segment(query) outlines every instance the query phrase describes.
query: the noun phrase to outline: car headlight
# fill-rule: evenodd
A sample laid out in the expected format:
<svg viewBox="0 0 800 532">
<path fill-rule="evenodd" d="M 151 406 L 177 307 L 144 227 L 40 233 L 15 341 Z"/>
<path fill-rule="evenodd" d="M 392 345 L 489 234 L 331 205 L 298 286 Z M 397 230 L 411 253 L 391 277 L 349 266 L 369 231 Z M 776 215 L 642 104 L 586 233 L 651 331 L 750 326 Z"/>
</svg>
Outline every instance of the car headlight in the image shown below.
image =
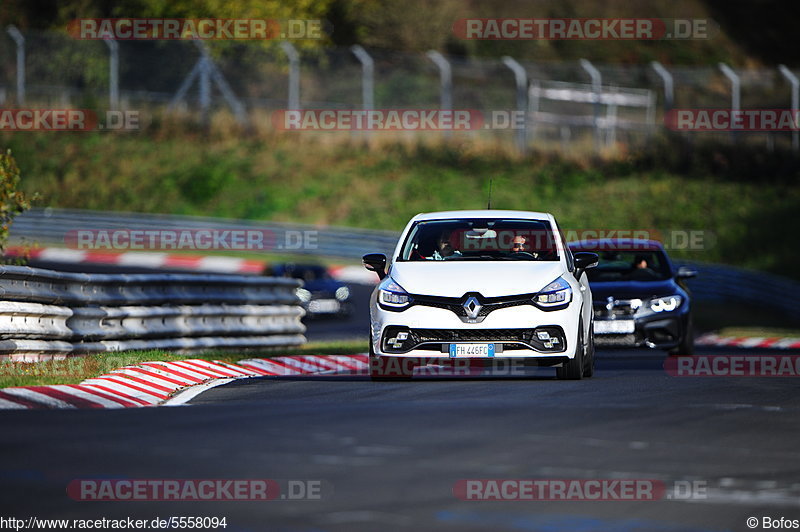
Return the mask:
<svg viewBox="0 0 800 532">
<path fill-rule="evenodd" d="M 378 299 L 380 304 L 391 309 L 399 310 L 407 307 L 411 304 L 412 300 L 410 296 L 402 287 L 389 277 L 386 277 L 379 286 L 379 294 Z"/>
<path fill-rule="evenodd" d="M 681 305 L 682 299 L 681 295 L 671 295 L 673 296 L 660 297 L 651 299 L 648 304 L 651 311 L 658 313 L 666 311 L 667 312 L 675 310 Z"/>
<path fill-rule="evenodd" d="M 337 288 L 335 292 L 335 298 L 339 301 L 344 301 L 348 299 L 350 295 L 350 292 L 348 287 L 344 286 Z"/>
<path fill-rule="evenodd" d="M 296 288 L 295 292 L 297 296 L 300 300 L 301 302 L 306 303 L 310 301 L 312 296 L 311 297 L 311 292 L 306 289 L 302 288 Z"/>
<path fill-rule="evenodd" d="M 539 293 L 534 296 L 533 300 L 539 307 L 554 307 L 564 305 L 571 302 L 572 290 L 568 282 L 567 282 L 561 276 L 540 291 Z"/>
</svg>

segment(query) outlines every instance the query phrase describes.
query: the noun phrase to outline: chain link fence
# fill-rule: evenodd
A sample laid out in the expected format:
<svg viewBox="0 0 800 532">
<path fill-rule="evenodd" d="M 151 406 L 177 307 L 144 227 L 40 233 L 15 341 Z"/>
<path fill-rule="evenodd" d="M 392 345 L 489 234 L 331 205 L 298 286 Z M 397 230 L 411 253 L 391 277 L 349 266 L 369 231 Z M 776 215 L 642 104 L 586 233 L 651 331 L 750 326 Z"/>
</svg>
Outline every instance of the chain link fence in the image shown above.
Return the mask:
<svg viewBox="0 0 800 532">
<path fill-rule="evenodd" d="M 617 144 L 632 145 L 645 143 L 664 128 L 663 112 L 671 108 L 734 108 L 734 82 L 717 67 L 666 67 L 659 73 L 659 65 L 593 65 L 585 61 L 545 63 L 520 62 L 523 79 L 509 66 L 513 59 L 475 59 L 439 56 L 438 64 L 432 56 L 375 49 L 365 50 L 372 66 L 368 70 L 350 47 L 299 51 L 286 42 L 268 46 L 251 42 L 119 41 L 76 40 L 64 34 L 19 30 L 8 26 L 0 37 L 0 105 L 4 108 L 80 108 L 138 110 L 145 113 L 178 112 L 207 121 L 214 112 L 230 112 L 242 125 L 270 130 L 269 112 L 280 109 L 437 109 L 445 107 L 478 111 L 488 118 L 495 112 L 525 112 L 524 135 L 507 126 L 455 133 L 516 143 L 522 151 L 528 147 L 570 149 L 577 143 L 588 142 L 596 148 Z M 792 108 L 792 89 L 790 77 L 776 69 L 737 70 L 741 108 Z M 791 132 L 746 133 L 746 139 L 764 143 L 769 148 L 792 143 Z M 701 135 L 734 140 L 743 137 L 715 132 Z M 556 100 L 542 95 L 555 93 L 548 89 L 561 89 L 564 96 Z M 442 135 L 446 133 L 415 131 L 404 135 Z M 288 60 L 297 52 L 297 61 Z"/>
</svg>

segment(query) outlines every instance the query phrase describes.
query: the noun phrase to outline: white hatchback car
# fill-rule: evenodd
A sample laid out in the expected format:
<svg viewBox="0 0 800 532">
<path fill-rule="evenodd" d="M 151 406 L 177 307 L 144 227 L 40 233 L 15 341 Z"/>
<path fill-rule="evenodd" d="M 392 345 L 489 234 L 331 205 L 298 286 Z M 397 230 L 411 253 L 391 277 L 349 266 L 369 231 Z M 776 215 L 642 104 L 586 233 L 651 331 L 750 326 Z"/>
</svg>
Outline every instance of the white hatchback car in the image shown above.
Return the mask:
<svg viewBox="0 0 800 532">
<path fill-rule="evenodd" d="M 366 268 L 377 273 L 381 281 L 371 295 L 370 372 L 372 378 L 409 377 L 414 365 L 443 362 L 448 359 L 468 358 L 489 361 L 500 358 L 556 368 L 557 378 L 578 379 L 592 376 L 594 369 L 594 346 L 592 336 L 592 297 L 585 270 L 596 265 L 599 257 L 593 253 L 572 253 L 565 245 L 552 214 L 521 211 L 477 210 L 419 214 L 410 220 L 400 238 L 387 272 L 387 257 L 381 254 L 364 255 L 363 261 Z M 385 371 L 387 361 L 400 359 L 405 372 L 398 374 Z"/>
</svg>

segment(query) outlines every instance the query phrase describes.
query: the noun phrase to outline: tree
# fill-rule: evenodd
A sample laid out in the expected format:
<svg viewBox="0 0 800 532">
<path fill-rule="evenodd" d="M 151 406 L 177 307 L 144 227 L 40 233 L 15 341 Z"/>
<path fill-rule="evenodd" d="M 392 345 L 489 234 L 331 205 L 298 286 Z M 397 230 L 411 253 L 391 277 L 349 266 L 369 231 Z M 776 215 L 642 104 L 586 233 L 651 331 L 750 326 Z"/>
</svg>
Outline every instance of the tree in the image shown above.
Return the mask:
<svg viewBox="0 0 800 532">
<path fill-rule="evenodd" d="M 10 149 L 5 153 L 0 155 L 0 255 L 4 252 L 12 223 L 15 217 L 30 208 L 31 201 L 39 198 L 36 193 L 32 199 L 27 198 L 23 192 L 18 189 L 21 176 L 20 171 Z"/>
</svg>

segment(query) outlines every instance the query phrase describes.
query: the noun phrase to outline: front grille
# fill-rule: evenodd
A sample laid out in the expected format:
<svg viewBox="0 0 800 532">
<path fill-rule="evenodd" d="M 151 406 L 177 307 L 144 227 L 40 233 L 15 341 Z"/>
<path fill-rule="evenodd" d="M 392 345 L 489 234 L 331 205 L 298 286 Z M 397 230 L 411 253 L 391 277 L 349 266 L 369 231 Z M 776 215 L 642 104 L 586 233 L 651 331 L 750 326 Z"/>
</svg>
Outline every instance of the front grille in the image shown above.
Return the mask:
<svg viewBox="0 0 800 532">
<path fill-rule="evenodd" d="M 637 309 L 633 308 L 629 300 L 616 300 L 613 302 L 613 306 L 610 311 L 607 307 L 607 302 L 595 302 L 593 306 L 594 314 L 595 318 L 605 319 L 613 317 L 631 317 L 635 314 Z"/>
<path fill-rule="evenodd" d="M 519 341 L 524 342 L 529 341 L 533 333 L 533 329 L 487 329 L 465 330 L 439 329 L 412 329 L 411 333 L 417 343 L 428 342 L 488 342 Z"/>
<path fill-rule="evenodd" d="M 635 334 L 606 334 L 602 335 L 594 335 L 594 343 L 599 346 L 636 346 L 638 342 Z"/>
<path fill-rule="evenodd" d="M 405 327 L 390 326 L 385 329 L 382 344 L 383 350 L 387 352 L 403 353 L 413 349 L 436 350 L 446 353 L 448 344 L 457 343 L 478 342 L 493 343 L 505 350 L 515 350 L 529 348 L 542 352 L 562 352 L 566 350 L 566 339 L 562 328 L 558 326 L 544 326 L 533 328 L 505 329 L 409 329 Z M 537 332 L 547 332 L 551 339 L 556 338 L 555 344 L 549 340 L 539 340 Z M 398 340 L 399 335 L 405 339 Z"/>
</svg>

